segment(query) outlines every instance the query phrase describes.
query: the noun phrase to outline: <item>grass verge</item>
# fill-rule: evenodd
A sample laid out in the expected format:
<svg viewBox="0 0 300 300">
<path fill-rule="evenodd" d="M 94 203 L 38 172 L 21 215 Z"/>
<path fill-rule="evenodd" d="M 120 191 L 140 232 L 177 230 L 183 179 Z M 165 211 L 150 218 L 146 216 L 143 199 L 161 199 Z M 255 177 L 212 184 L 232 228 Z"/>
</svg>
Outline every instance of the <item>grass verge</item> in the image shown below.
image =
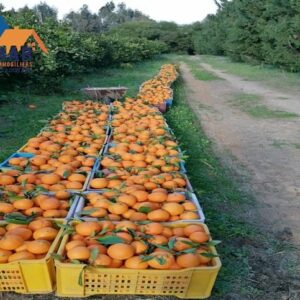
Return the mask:
<svg viewBox="0 0 300 300">
<path fill-rule="evenodd" d="M 247 250 L 245 247 L 236 247 L 235 243 L 237 239 L 254 236 L 255 232 L 254 228 L 240 219 L 233 211 L 237 205 L 249 204 L 253 202 L 251 198 L 241 192 L 234 184 L 230 178 L 230 174 L 222 167 L 218 159 L 214 154 L 211 141 L 208 139 L 200 126 L 197 118 L 187 104 L 185 90 L 182 82 L 180 79 L 174 86 L 175 105 L 168 112 L 166 116 L 168 123 L 174 131 L 184 151 L 186 151 L 188 158 L 186 164 L 191 181 L 196 192 L 200 198 L 200 201 L 206 215 L 206 220 L 214 238 L 222 240 L 222 244 L 217 247 L 221 257 L 223 265 L 214 291 L 217 296 L 220 296 L 230 292 L 233 288 L 233 285 L 239 285 L 248 291 L 252 287 L 246 287 L 247 281 L 244 280 L 250 276 L 250 271 Z"/>
<path fill-rule="evenodd" d="M 295 113 L 288 112 L 279 110 L 275 110 L 271 109 L 265 105 L 261 104 L 261 100 L 262 100 L 260 96 L 255 94 L 250 94 L 242 93 L 237 95 L 236 95 L 234 99 L 230 101 L 232 105 L 242 109 L 240 110 L 244 112 L 255 118 L 260 118 L 265 119 L 270 118 L 279 119 L 283 119 L 297 117 L 299 116 Z"/>
<path fill-rule="evenodd" d="M 189 58 L 181 56 L 180 58 L 183 62 L 187 64 L 191 72 L 196 79 L 204 81 L 220 80 L 222 79 L 213 74 L 205 70 L 198 65 L 200 64 L 195 64 L 195 62 L 191 61 Z"/>
<path fill-rule="evenodd" d="M 268 85 L 274 88 L 280 89 L 287 92 L 292 92 L 299 93 L 300 79 L 300 73 L 291 73 L 271 66 L 263 65 L 252 65 L 245 63 L 232 62 L 229 58 L 220 56 L 200 55 L 198 57 L 198 61 L 210 64 L 215 68 L 219 69 L 223 69 L 229 73 L 239 76 L 247 80 L 262 81 Z"/>
</svg>

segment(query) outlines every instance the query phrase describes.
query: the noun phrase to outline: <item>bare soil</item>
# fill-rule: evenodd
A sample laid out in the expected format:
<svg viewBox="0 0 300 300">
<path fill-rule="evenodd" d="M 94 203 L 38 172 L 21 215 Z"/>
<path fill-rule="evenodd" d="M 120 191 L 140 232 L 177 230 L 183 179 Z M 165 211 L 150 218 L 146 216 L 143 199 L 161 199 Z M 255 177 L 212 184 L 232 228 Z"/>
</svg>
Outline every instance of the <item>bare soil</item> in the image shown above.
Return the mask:
<svg viewBox="0 0 300 300">
<path fill-rule="evenodd" d="M 189 103 L 199 118 L 206 133 L 214 142 L 222 160 L 243 176 L 247 177 L 244 188 L 249 189 L 258 201 L 257 209 L 249 213 L 249 218 L 257 218 L 252 214 L 258 214 L 263 223 L 261 224 L 280 238 L 289 239 L 300 246 L 300 150 L 295 146 L 300 140 L 300 117 L 284 119 L 256 119 L 240 111 L 238 107 L 233 107 L 229 102 L 241 92 L 255 94 L 261 96 L 264 104 L 272 109 L 279 109 L 300 114 L 300 101 L 293 95 L 280 92 L 269 88 L 258 82 L 246 81 L 241 78 L 213 69 L 209 64 L 201 64 L 201 66 L 224 80 L 200 81 L 194 78 L 186 65 L 182 63 L 181 68 L 184 80 L 188 89 Z"/>
</svg>

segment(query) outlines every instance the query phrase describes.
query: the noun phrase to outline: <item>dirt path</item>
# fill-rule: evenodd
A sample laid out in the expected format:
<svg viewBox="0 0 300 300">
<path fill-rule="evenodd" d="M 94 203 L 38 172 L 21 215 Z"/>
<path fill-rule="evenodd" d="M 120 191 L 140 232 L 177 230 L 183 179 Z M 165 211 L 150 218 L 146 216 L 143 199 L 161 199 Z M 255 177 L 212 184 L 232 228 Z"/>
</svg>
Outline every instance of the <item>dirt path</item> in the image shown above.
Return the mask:
<svg viewBox="0 0 300 300">
<path fill-rule="evenodd" d="M 298 94 L 286 93 L 281 92 L 268 87 L 256 81 L 247 81 L 240 77 L 233 75 L 221 70 L 215 69 L 211 65 L 204 63 L 199 64 L 205 69 L 215 74 L 219 77 L 224 79 L 230 84 L 232 88 L 237 90 L 241 93 L 247 93 L 260 95 L 264 98 L 264 102 L 271 107 L 277 109 L 282 110 L 300 115 L 300 97 L 299 95 L 300 91 L 300 87 Z"/>
<path fill-rule="evenodd" d="M 267 229 L 275 233 L 279 238 L 290 239 L 300 246 L 300 150 L 297 145 L 300 141 L 300 117 L 288 119 L 256 119 L 242 112 L 238 108 L 232 107 L 229 102 L 234 96 L 243 92 L 257 94 L 263 97 L 264 104 L 271 108 L 279 109 L 300 114 L 300 101 L 293 95 L 284 94 L 268 88 L 257 82 L 246 81 L 236 76 L 226 74 L 218 70 L 214 70 L 210 65 L 202 64 L 205 69 L 212 71 L 224 80 L 206 81 L 200 81 L 195 79 L 190 72 L 186 64 L 182 64 L 181 68 L 184 80 L 188 89 L 188 99 L 191 106 L 198 116 L 206 133 L 216 143 L 216 149 L 226 164 L 230 164 L 239 174 L 248 176 L 246 181 L 245 188 L 249 188 L 257 200 L 260 217 Z M 280 98 L 285 98 L 289 101 L 278 103 Z M 249 218 L 256 214 L 257 210 L 249 213 Z"/>
</svg>

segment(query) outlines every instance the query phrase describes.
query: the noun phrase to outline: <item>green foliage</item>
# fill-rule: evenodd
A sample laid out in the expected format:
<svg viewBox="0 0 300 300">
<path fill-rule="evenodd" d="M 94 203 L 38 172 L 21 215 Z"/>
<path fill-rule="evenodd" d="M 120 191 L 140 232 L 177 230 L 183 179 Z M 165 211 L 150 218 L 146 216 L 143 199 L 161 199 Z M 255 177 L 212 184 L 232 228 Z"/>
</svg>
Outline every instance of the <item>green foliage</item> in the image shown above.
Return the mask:
<svg viewBox="0 0 300 300">
<path fill-rule="evenodd" d="M 267 0 L 263 1 L 257 0 L 238 0 L 228 1 L 224 0 L 218 3 L 219 8 L 216 16 L 209 16 L 200 25 L 194 36 L 194 43 L 196 52 L 202 54 L 227 55 L 235 61 L 241 61 L 253 63 L 262 63 L 274 65 L 295 72 L 300 70 L 300 37 L 299 33 L 300 21 L 300 2 L 295 0 Z"/>
<path fill-rule="evenodd" d="M 71 26 L 75 31 L 82 32 L 104 32 L 113 27 L 117 25 L 122 23 L 127 22 L 138 20 L 149 20 L 149 18 L 139 11 L 128 8 L 126 6 L 124 3 L 120 3 L 116 6 L 112 1 L 107 3 L 99 9 L 98 14 L 90 12 L 90 11 L 87 5 L 82 6 L 79 11 L 75 12 L 73 11 L 66 15 L 65 19 Z"/>
<path fill-rule="evenodd" d="M 32 72 L 29 74 L 0 74 L 0 81 L 1 85 L 9 89 L 13 87 L 28 87 L 49 92 L 49 86 L 53 92 L 60 89 L 60 82 L 63 77 L 71 74 L 86 73 L 93 69 L 103 66 L 134 62 L 150 58 L 165 51 L 166 48 L 164 43 L 157 41 L 151 41 L 144 38 L 121 36 L 117 34 L 111 35 L 106 35 L 94 32 L 82 32 L 74 31 L 68 23 L 63 21 L 57 21 L 55 13 L 50 7 L 41 5 L 32 10 L 27 7 L 23 8 L 17 12 L 12 10 L 4 13 L 4 16 L 11 27 L 18 26 L 21 28 L 34 28 L 42 39 L 48 49 L 49 53 L 45 54 L 38 50 L 34 52 L 34 59 Z M 41 10 L 43 15 L 41 22 Z"/>
<path fill-rule="evenodd" d="M 111 29 L 109 33 L 116 33 L 123 36 L 145 38 L 149 40 L 153 40 L 160 41 L 166 44 L 166 52 L 187 53 L 194 53 L 194 48 L 192 40 L 192 36 L 194 31 L 194 27 L 190 25 L 184 25 L 180 26 L 173 22 L 157 22 L 150 20 L 137 20 L 139 21 L 134 21 L 123 23 Z"/>
</svg>

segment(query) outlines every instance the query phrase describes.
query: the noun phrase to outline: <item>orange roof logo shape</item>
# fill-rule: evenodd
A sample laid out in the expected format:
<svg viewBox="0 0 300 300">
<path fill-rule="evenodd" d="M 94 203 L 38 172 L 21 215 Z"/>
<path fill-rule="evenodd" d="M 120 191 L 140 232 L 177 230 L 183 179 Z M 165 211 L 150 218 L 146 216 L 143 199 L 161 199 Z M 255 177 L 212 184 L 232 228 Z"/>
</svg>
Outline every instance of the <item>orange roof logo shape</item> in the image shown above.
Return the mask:
<svg viewBox="0 0 300 300">
<path fill-rule="evenodd" d="M 48 51 L 42 40 L 40 38 L 34 29 L 20 29 L 17 27 L 13 28 L 15 29 L 5 29 L 0 37 L 0 47 L 5 45 L 6 49 L 6 51 L 8 54 L 12 46 L 16 47 L 18 51 L 20 51 L 22 46 L 24 46 L 27 41 L 30 37 L 33 37 L 39 46 L 41 50 L 45 53 L 48 53 Z"/>
</svg>

